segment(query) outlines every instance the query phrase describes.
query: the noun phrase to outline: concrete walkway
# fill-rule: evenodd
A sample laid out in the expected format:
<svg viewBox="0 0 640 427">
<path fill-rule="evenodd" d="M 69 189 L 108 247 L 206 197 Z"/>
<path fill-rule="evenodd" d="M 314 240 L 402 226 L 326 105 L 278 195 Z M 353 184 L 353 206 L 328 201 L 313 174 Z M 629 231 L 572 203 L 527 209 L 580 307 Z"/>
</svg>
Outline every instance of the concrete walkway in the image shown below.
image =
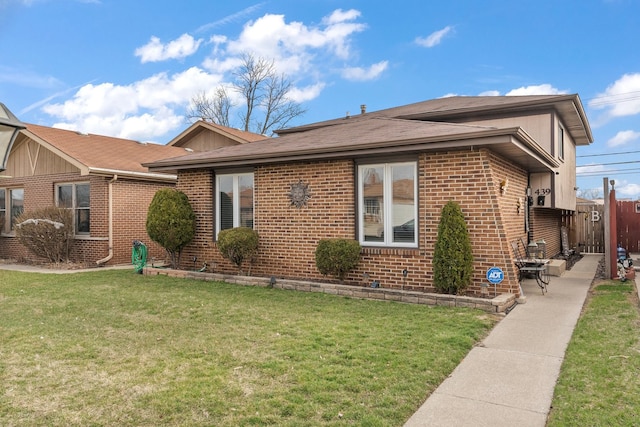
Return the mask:
<svg viewBox="0 0 640 427">
<path fill-rule="evenodd" d="M 434 391 L 420 408 L 406 423 L 404 427 L 431 426 L 465 426 L 520 427 L 531 426 L 544 427 L 551 404 L 555 386 L 565 353 L 602 255 L 586 255 L 560 277 L 551 277 L 547 293 L 543 296 L 535 280 L 524 280 L 522 286 L 527 303 L 517 305 L 505 318 L 500 321 L 480 345 L 472 349 L 450 376 Z"/>
<path fill-rule="evenodd" d="M 51 274 L 67 274 L 83 272 L 89 272 L 112 269 L 129 269 L 134 272 L 134 266 L 129 264 L 100 267 L 81 269 L 63 269 L 49 268 L 37 265 L 10 263 L 0 263 L 0 270 L 27 272 Z"/>
</svg>

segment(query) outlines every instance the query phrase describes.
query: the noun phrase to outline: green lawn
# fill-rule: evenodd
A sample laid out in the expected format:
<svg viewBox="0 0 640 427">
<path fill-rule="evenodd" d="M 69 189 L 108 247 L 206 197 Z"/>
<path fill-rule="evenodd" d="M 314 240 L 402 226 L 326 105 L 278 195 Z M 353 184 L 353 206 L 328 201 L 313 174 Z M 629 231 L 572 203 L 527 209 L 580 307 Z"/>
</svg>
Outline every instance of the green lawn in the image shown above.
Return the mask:
<svg viewBox="0 0 640 427">
<path fill-rule="evenodd" d="M 235 426 L 258 425 L 298 426 L 333 425 L 400 426 L 455 367 L 474 344 L 484 337 L 496 320 L 481 311 L 360 300 L 328 295 L 134 274 L 131 270 L 101 271 L 60 275 L 0 271 L 0 426 Z M 617 358 L 615 363 L 631 363 L 627 359 Z"/>
<path fill-rule="evenodd" d="M 619 282 L 609 281 L 596 286 L 577 325 L 567 351 L 553 401 L 553 408 L 550 414 L 548 426 L 640 426 L 640 313 L 633 282 Z"/>
</svg>

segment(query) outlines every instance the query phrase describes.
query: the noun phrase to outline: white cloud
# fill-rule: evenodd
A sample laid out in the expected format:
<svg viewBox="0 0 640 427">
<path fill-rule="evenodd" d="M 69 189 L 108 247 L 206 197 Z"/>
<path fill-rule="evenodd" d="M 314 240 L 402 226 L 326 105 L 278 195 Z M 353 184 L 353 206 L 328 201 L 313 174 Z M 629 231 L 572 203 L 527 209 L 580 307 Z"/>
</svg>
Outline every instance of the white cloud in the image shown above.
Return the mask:
<svg viewBox="0 0 640 427">
<path fill-rule="evenodd" d="M 213 88 L 220 83 L 221 76 L 207 73 L 201 69 L 193 67 L 185 71 L 172 75 L 161 73 L 129 85 L 123 86 L 110 83 L 103 83 L 98 85 L 88 84 L 80 88 L 72 98 L 61 104 L 48 104 L 43 111 L 61 120 L 53 126 L 126 138 L 145 140 L 161 136 L 185 123 L 183 113 L 177 112 L 188 104 L 192 96 L 200 91 Z"/>
<path fill-rule="evenodd" d="M 592 165 L 588 165 L 580 166 L 576 167 L 576 174 L 579 175 L 581 174 L 596 173 L 604 171 L 604 165 L 593 164 Z"/>
<path fill-rule="evenodd" d="M 478 96 L 500 96 L 500 92 L 495 90 L 488 90 L 490 91 L 486 91 L 479 94 Z"/>
<path fill-rule="evenodd" d="M 199 27 L 196 31 L 196 33 L 199 33 L 207 31 L 219 26 L 234 22 L 256 11 L 266 3 L 264 2 L 254 5 L 250 6 L 240 11 Z"/>
<path fill-rule="evenodd" d="M 358 18 L 361 14 L 358 10 L 352 9 L 345 11 L 338 9 L 331 13 L 328 17 L 324 17 L 322 21 L 325 25 L 339 24 L 345 21 L 350 21 Z"/>
<path fill-rule="evenodd" d="M 517 88 L 510 91 L 505 94 L 507 96 L 512 96 L 535 95 L 553 95 L 564 94 L 568 93 L 567 91 L 558 89 L 549 84 L 540 84 Z"/>
<path fill-rule="evenodd" d="M 295 102 L 301 103 L 317 98 L 326 85 L 321 82 L 315 84 L 301 88 L 294 88 L 288 93 L 288 98 Z"/>
<path fill-rule="evenodd" d="M 613 118 L 640 114 L 640 73 L 634 73 L 630 74 L 626 74 L 607 87 L 606 91 L 599 94 L 587 104 L 593 109 L 605 111 L 605 117 L 600 120 L 605 121 Z"/>
<path fill-rule="evenodd" d="M 178 38 L 163 45 L 158 37 L 152 36 L 149 42 L 145 45 L 135 50 L 135 55 L 140 57 L 142 63 L 151 62 L 157 62 L 172 59 L 181 59 L 189 56 L 196 52 L 202 42 L 202 39 L 195 40 L 190 34 L 183 34 Z"/>
<path fill-rule="evenodd" d="M 57 104 L 47 98 L 43 111 L 54 117 L 57 126 L 75 130 L 148 141 L 157 138 L 167 139 L 167 133 L 172 132 L 185 123 L 184 115 L 194 95 L 204 92 L 210 94 L 219 85 L 228 87 L 234 79 L 234 73 L 242 63 L 242 55 L 247 53 L 273 61 L 277 71 L 286 75 L 295 85 L 289 94 L 289 98 L 297 102 L 305 102 L 318 97 L 327 85 L 329 76 L 342 69 L 346 70 L 340 77 L 355 80 L 376 79 L 389 65 L 388 61 L 381 61 L 368 67 L 351 67 L 359 59 L 352 38 L 367 28 L 366 24 L 357 21 L 362 13 L 354 9 L 347 10 L 337 9 L 313 25 L 292 21 L 286 21 L 284 15 L 268 14 L 246 23 L 236 36 L 214 34 L 197 40 L 187 33 L 172 41 L 164 43 L 157 37 L 151 37 L 149 42 L 135 50 L 135 54 L 143 64 L 171 59 L 185 59 L 194 62 L 198 49 L 200 65 L 177 73 L 161 73 L 127 84 L 111 82 L 85 84 L 75 91 L 73 97 Z M 203 31 L 239 18 L 265 4 L 261 3 L 200 28 Z M 238 102 L 238 93 L 227 91 L 233 100 Z M 211 51 L 203 52 L 201 48 L 205 43 Z"/>
<path fill-rule="evenodd" d="M 368 68 L 356 67 L 348 67 L 342 70 L 342 77 L 348 80 L 355 81 L 365 81 L 372 80 L 376 78 L 383 72 L 388 68 L 388 61 L 382 61 L 372 65 Z"/>
<path fill-rule="evenodd" d="M 441 43 L 443 38 L 454 31 L 452 26 L 447 26 L 440 30 L 433 32 L 429 36 L 425 37 L 418 37 L 415 39 L 415 43 L 421 46 L 429 48 L 433 47 Z"/>
<path fill-rule="evenodd" d="M 280 70 L 286 73 L 305 69 L 314 53 L 322 53 L 329 52 L 341 59 L 348 59 L 351 51 L 351 36 L 366 29 L 366 24 L 351 22 L 360 16 L 360 12 L 353 10 L 347 11 L 337 10 L 322 20 L 323 26 L 308 26 L 300 22 L 285 23 L 284 15 L 267 14 L 260 18 L 245 25 L 239 37 L 235 40 L 229 41 L 227 45 L 227 55 L 238 55 L 244 52 L 251 52 L 258 56 L 274 59 L 278 65 L 282 62 L 297 64 L 296 68 Z M 291 61 L 291 56 L 298 59 Z"/>
<path fill-rule="evenodd" d="M 609 147 L 614 147 L 619 146 L 626 145 L 639 139 L 640 139 L 640 132 L 629 130 L 624 131 L 620 131 L 612 138 L 607 141 L 606 145 Z"/>
<path fill-rule="evenodd" d="M 624 184 L 615 186 L 616 194 L 617 198 L 621 197 L 620 196 L 628 198 L 636 199 L 640 198 L 640 184 L 634 183 L 625 183 Z"/>
</svg>

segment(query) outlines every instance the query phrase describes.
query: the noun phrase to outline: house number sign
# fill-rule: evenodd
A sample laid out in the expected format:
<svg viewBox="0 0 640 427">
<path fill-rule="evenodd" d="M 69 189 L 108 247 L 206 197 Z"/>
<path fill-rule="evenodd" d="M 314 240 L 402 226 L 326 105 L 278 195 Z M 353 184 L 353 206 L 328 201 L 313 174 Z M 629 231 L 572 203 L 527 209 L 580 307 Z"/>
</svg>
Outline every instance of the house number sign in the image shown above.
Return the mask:
<svg viewBox="0 0 640 427">
<path fill-rule="evenodd" d="M 289 195 L 290 200 L 292 205 L 299 209 L 306 205 L 311 196 L 309 189 L 309 184 L 304 184 L 301 179 L 299 182 L 291 184 L 291 187 Z"/>
</svg>

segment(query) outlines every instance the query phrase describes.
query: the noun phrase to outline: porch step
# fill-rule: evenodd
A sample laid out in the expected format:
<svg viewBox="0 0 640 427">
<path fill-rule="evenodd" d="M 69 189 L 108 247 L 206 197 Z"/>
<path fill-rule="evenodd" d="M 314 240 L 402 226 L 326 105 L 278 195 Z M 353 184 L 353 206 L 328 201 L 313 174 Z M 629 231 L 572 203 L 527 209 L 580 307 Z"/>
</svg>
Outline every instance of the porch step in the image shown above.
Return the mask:
<svg viewBox="0 0 640 427">
<path fill-rule="evenodd" d="M 565 260 L 557 259 L 551 259 L 548 265 L 548 270 L 550 275 L 553 276 L 561 276 L 564 271 L 566 270 L 566 262 Z"/>
</svg>

